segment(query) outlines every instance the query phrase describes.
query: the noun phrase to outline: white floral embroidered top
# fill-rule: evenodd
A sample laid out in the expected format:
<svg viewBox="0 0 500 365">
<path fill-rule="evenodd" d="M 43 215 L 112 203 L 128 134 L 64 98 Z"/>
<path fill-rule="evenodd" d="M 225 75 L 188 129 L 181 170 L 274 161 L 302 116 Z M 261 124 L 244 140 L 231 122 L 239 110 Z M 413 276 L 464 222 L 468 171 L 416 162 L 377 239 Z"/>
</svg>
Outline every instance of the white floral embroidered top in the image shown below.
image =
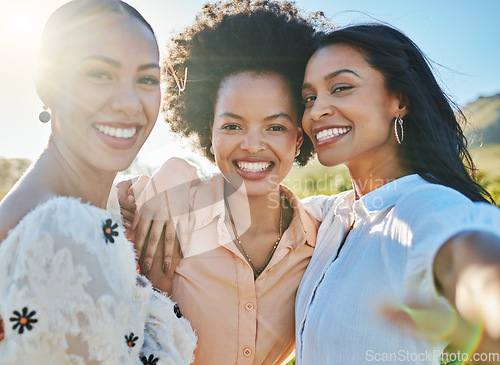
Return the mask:
<svg viewBox="0 0 500 365">
<path fill-rule="evenodd" d="M 5 364 L 145 364 L 155 365 L 188 364 L 192 362 L 196 338 L 188 322 L 183 318 L 178 306 L 165 296 L 153 291 L 148 280 L 136 273 L 135 257 L 131 244 L 125 237 L 122 227 L 115 222 L 107 211 L 82 203 L 76 198 L 58 197 L 40 205 L 27 215 L 23 219 L 0 245 L 0 313 L 5 325 L 5 338 L 0 344 L 0 363 Z"/>
</svg>

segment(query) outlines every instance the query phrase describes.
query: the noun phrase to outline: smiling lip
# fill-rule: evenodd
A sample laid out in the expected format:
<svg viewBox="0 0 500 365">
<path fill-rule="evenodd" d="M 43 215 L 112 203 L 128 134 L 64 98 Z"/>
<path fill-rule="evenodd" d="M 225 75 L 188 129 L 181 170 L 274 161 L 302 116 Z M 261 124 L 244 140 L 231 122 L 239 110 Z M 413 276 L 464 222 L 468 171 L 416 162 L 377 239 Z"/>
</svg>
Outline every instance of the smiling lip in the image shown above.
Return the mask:
<svg viewBox="0 0 500 365">
<path fill-rule="evenodd" d="M 312 133 L 314 137 L 314 143 L 317 148 L 325 144 L 337 141 L 343 137 L 351 131 L 352 127 L 346 126 L 321 126 L 323 127 L 313 129 Z"/>
<path fill-rule="evenodd" d="M 124 150 L 132 148 L 135 144 L 138 138 L 141 126 L 137 123 L 109 122 L 107 123 L 96 123 L 92 125 L 93 129 L 104 144 L 113 149 Z"/>
<path fill-rule="evenodd" d="M 254 180 L 261 179 L 267 176 L 270 172 L 274 165 L 274 162 L 267 160 L 250 160 L 238 160 L 232 161 L 235 167 L 238 174 L 245 179 Z"/>
</svg>

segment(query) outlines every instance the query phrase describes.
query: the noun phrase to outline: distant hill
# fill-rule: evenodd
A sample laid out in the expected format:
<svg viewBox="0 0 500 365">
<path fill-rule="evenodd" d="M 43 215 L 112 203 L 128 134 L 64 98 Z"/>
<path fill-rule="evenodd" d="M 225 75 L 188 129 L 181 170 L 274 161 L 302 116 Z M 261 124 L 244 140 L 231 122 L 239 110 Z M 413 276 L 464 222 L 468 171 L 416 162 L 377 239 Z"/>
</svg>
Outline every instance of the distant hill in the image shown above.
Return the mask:
<svg viewBox="0 0 500 365">
<path fill-rule="evenodd" d="M 500 144 L 500 94 L 487 97 L 481 97 L 464 107 L 463 111 L 469 122 L 469 125 L 466 129 L 466 135 L 470 143 L 471 147 L 477 147 L 482 144 L 484 145 L 493 144 Z"/>
</svg>

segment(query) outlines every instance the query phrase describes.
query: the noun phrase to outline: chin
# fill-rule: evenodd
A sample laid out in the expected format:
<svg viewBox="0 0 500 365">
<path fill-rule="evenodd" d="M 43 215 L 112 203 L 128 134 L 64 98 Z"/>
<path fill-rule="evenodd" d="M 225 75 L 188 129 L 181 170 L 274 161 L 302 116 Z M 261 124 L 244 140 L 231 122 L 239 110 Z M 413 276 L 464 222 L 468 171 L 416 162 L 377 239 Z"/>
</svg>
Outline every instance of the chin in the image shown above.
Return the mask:
<svg viewBox="0 0 500 365">
<path fill-rule="evenodd" d="M 123 171 L 127 169 L 132 165 L 133 159 L 114 159 L 110 158 L 104 161 L 103 161 L 98 165 L 95 167 L 103 171 L 111 173 L 117 173 Z"/>
<path fill-rule="evenodd" d="M 331 156 L 326 156 L 322 157 L 318 155 L 318 160 L 323 166 L 330 167 L 336 166 L 340 164 L 342 163 L 336 159 L 329 157 Z"/>
</svg>

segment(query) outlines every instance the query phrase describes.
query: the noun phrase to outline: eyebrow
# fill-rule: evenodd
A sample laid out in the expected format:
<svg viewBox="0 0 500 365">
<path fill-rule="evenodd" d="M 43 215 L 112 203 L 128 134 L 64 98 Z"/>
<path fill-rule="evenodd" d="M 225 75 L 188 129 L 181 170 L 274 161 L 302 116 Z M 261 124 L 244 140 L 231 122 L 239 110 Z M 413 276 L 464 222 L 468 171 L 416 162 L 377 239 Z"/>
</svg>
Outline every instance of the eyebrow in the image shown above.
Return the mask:
<svg viewBox="0 0 500 365">
<path fill-rule="evenodd" d="M 291 120 L 289 121 L 293 121 L 292 117 L 289 115 L 285 113 L 279 113 L 268 116 L 263 120 L 267 121 L 274 120 L 280 118 L 285 118 Z M 244 118 L 243 117 L 233 113 L 229 112 L 226 112 L 221 114 L 217 117 L 221 118 L 224 117 L 228 117 L 239 120 L 244 120 Z"/>
<path fill-rule="evenodd" d="M 352 74 L 361 79 L 362 79 L 357 73 L 349 69 L 340 69 L 342 70 L 335 71 L 330 73 L 323 77 L 324 81 L 327 81 L 339 75 L 344 73 L 348 73 Z M 310 85 L 312 84 L 306 83 L 304 85 L 303 83 L 302 89 L 308 88 L 312 86 Z"/>
<path fill-rule="evenodd" d="M 229 112 L 225 112 L 218 115 L 218 118 L 227 117 L 228 117 L 239 120 L 243 120 L 245 119 L 236 114 Z"/>
<path fill-rule="evenodd" d="M 285 113 L 280 113 L 276 114 L 266 117 L 265 120 L 266 121 L 274 120 L 280 118 L 285 118 L 291 120 L 289 121 L 293 121 L 292 117 L 289 115 Z"/>
<path fill-rule="evenodd" d="M 116 68 L 120 68 L 122 65 L 120 62 L 108 57 L 100 55 L 92 55 L 83 59 L 82 61 L 91 60 L 98 60 L 106 63 Z M 150 64 L 145 64 L 138 67 L 138 70 L 141 71 L 152 68 L 160 69 L 159 64 L 155 63 L 148 63 Z"/>
</svg>

